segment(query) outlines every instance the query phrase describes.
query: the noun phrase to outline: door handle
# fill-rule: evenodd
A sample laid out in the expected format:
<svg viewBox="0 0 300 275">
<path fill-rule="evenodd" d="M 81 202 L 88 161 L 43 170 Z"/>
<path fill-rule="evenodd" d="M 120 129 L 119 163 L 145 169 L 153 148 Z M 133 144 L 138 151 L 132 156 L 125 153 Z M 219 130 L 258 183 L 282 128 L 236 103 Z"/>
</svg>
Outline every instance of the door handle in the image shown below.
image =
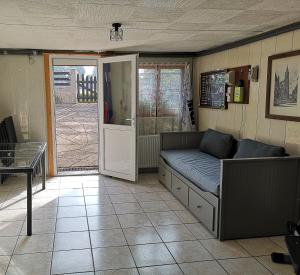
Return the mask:
<svg viewBox="0 0 300 275">
<path fill-rule="evenodd" d="M 181 187 L 178 187 L 175 189 L 180 190 L 181 190 Z"/>
<path fill-rule="evenodd" d="M 198 205 L 197 208 L 199 209 L 203 206 L 200 205 Z"/>
</svg>

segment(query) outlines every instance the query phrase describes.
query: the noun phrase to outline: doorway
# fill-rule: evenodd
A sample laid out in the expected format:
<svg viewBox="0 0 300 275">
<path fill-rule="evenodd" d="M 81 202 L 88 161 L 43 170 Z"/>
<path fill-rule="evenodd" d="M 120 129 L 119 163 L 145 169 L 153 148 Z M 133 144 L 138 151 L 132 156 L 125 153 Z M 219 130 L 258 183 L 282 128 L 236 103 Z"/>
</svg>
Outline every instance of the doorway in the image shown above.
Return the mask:
<svg viewBox="0 0 300 275">
<path fill-rule="evenodd" d="M 137 96 L 137 63 L 138 55 L 125 55 L 110 57 L 100 57 L 96 55 L 84 55 L 44 54 L 45 70 L 48 149 L 48 167 L 49 175 L 61 175 L 97 173 L 131 181 L 137 181 L 137 168 L 136 108 Z M 76 87 L 71 89 L 72 85 Z"/>
<path fill-rule="evenodd" d="M 58 175 L 85 174 L 98 173 L 99 146 L 98 117 L 98 70 L 96 60 L 71 58 L 52 58 L 52 76 L 54 120 L 54 133 L 55 155 L 56 170 Z"/>
</svg>

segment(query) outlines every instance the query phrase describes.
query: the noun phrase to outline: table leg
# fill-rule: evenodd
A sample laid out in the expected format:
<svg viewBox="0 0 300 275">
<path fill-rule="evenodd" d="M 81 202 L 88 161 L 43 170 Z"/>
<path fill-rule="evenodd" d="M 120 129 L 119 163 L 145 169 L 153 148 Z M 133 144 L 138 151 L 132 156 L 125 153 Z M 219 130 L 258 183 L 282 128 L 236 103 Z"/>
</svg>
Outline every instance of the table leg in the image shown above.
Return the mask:
<svg viewBox="0 0 300 275">
<path fill-rule="evenodd" d="M 27 235 L 30 236 L 32 235 L 32 174 L 33 173 L 29 172 L 27 174 Z"/>
<path fill-rule="evenodd" d="M 45 152 L 44 152 L 41 159 L 42 169 L 42 189 L 44 190 L 46 187 L 46 169 L 45 165 L 46 161 L 46 156 Z"/>
</svg>

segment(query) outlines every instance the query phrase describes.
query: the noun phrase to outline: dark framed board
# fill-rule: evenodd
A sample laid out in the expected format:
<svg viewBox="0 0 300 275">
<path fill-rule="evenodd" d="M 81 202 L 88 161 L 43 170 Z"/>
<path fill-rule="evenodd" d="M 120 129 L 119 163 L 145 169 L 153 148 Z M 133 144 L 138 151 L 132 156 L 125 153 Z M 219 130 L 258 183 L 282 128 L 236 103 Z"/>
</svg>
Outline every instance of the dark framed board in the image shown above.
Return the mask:
<svg viewBox="0 0 300 275">
<path fill-rule="evenodd" d="M 226 70 L 217 70 L 219 71 L 214 71 L 202 73 L 200 77 L 200 89 L 199 93 L 200 99 L 200 107 L 212 108 L 217 109 L 227 109 L 226 96 L 226 85 L 225 78 Z"/>
</svg>

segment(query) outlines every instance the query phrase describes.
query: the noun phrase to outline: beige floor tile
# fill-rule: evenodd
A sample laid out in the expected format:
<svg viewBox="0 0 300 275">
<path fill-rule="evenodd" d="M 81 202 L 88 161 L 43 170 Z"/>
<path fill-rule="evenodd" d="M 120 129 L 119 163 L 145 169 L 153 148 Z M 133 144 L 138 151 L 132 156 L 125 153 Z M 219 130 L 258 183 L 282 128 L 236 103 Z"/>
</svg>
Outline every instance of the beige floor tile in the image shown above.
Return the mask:
<svg viewBox="0 0 300 275">
<path fill-rule="evenodd" d="M 82 183 L 80 182 L 64 182 L 62 181 L 60 185 L 60 189 L 78 189 L 76 188 L 81 189 L 82 187 Z"/>
<path fill-rule="evenodd" d="M 152 225 L 149 219 L 146 214 L 141 213 L 139 214 L 130 214 L 118 215 L 119 220 L 122 228 L 135 227 L 141 227 L 148 226 L 152 226 Z"/>
<path fill-rule="evenodd" d="M 38 253 L 36 252 L 49 252 L 53 250 L 53 245 L 54 235 L 52 234 L 38 234 L 40 235 L 24 236 L 20 236 L 17 243 L 14 253 L 15 254 Z"/>
<path fill-rule="evenodd" d="M 83 250 L 79 250 L 61 251 L 57 251 L 53 253 L 52 268 L 52 274 L 72 273 L 77 272 L 82 272 L 93 271 L 93 263 L 91 251 L 90 249 L 87 249 Z"/>
<path fill-rule="evenodd" d="M 0 237 L 0 254 L 1 256 L 12 255 L 14 248 L 18 238 L 17 236 L 13 237 Z"/>
<path fill-rule="evenodd" d="M 198 221 L 189 211 L 185 210 L 181 211 L 174 211 L 177 216 L 178 216 L 182 223 L 188 224 L 189 223 L 197 223 Z"/>
<path fill-rule="evenodd" d="M 169 208 L 169 209 L 174 210 L 185 210 L 185 208 L 179 201 L 175 200 L 169 200 L 165 201 L 165 202 Z"/>
<path fill-rule="evenodd" d="M 143 208 L 145 212 L 153 212 L 164 211 L 168 211 L 170 210 L 166 203 L 163 201 L 152 201 L 150 202 L 140 202 L 141 207 Z"/>
<path fill-rule="evenodd" d="M 85 196 L 85 204 L 88 205 L 92 205 L 105 204 L 109 203 L 110 205 L 111 201 L 109 195 L 101 195 L 97 196 Z"/>
<path fill-rule="evenodd" d="M 256 260 L 253 258 L 238 258 L 236 259 L 219 260 L 219 262 L 223 267 L 229 274 L 254 275 L 252 274 L 259 275 L 265 275 L 272 274 L 262 265 Z"/>
<path fill-rule="evenodd" d="M 107 186 L 106 189 L 108 193 L 108 194 L 112 195 L 113 194 L 122 194 L 131 193 L 129 188 L 127 187 L 111 186 Z"/>
<path fill-rule="evenodd" d="M 202 224 L 198 223 L 193 223 L 191 224 L 185 224 L 185 225 L 192 233 L 197 239 L 208 239 L 215 238 Z"/>
<path fill-rule="evenodd" d="M 51 259 L 52 255 L 51 252 L 47 252 L 49 253 L 36 253 L 32 254 L 14 255 L 11 260 L 6 274 L 9 275 L 14 275 L 18 274 L 27 275 L 50 275 Z"/>
<path fill-rule="evenodd" d="M 169 192 L 167 191 L 165 192 L 159 192 L 157 193 L 163 200 L 168 201 L 173 200 L 173 201 L 175 200 L 176 202 L 176 198 Z"/>
<path fill-rule="evenodd" d="M 176 224 L 180 224 L 182 223 L 178 217 L 171 211 L 167 211 L 169 212 L 155 212 L 147 213 L 148 216 L 153 225 L 167 225 Z"/>
<path fill-rule="evenodd" d="M 106 189 L 103 187 L 99 188 L 85 188 L 83 189 L 85 197 L 86 196 L 93 196 L 106 195 L 107 193 Z"/>
<path fill-rule="evenodd" d="M 7 210 L 22 209 L 26 209 L 27 207 L 27 202 L 26 198 L 23 199 L 14 201 L 12 200 L 7 200 L 7 201 L 0 199 L 0 205 L 2 202 L 1 208 Z"/>
<path fill-rule="evenodd" d="M 61 189 L 59 192 L 59 196 L 62 197 L 70 197 L 68 196 L 74 197 L 75 195 L 75 197 L 79 196 L 79 197 L 84 195 L 83 190 L 81 189 Z"/>
<path fill-rule="evenodd" d="M 214 239 L 210 239 L 208 240 L 200 240 L 200 241 L 209 252 L 217 259 L 235 258 L 242 257 L 246 257 L 250 255 L 235 241 L 221 241 Z"/>
<path fill-rule="evenodd" d="M 127 245 L 126 240 L 123 233 L 121 229 L 106 229 L 108 230 L 104 230 L 90 231 L 90 232 L 92 247 L 95 248 L 102 247 L 119 246 L 123 246 Z"/>
<path fill-rule="evenodd" d="M 33 199 L 33 208 L 41 208 L 39 207 L 46 208 L 50 208 L 57 207 L 58 205 L 58 198 L 46 198 L 42 199 Z"/>
<path fill-rule="evenodd" d="M 158 184 L 155 182 L 154 181 L 152 185 L 151 183 L 151 186 L 152 192 L 164 192 L 168 191 L 162 184 Z"/>
<path fill-rule="evenodd" d="M 87 215 L 90 216 L 107 215 L 111 215 L 115 214 L 115 212 L 114 208 L 112 204 L 100 204 L 98 205 L 90 205 L 86 206 Z"/>
<path fill-rule="evenodd" d="M 173 264 L 175 265 L 171 265 L 155 266 L 149 267 L 139 268 L 139 274 L 142 275 L 184 275 L 178 266 L 179 265 Z"/>
<path fill-rule="evenodd" d="M 215 261 L 202 261 L 204 262 L 184 263 L 179 265 L 183 271 L 185 275 L 225 275 L 227 274 L 221 266 Z"/>
<path fill-rule="evenodd" d="M 46 207 L 39 207 L 41 208 L 37 208 L 33 209 L 33 213 L 32 215 L 33 219 L 39 220 L 42 219 L 55 219 L 57 214 L 57 207 L 45 208 Z"/>
<path fill-rule="evenodd" d="M 33 194 L 33 196 L 35 199 L 48 198 L 54 199 L 59 197 L 59 190 L 39 190 Z"/>
<path fill-rule="evenodd" d="M 137 227 L 135 228 L 126 228 L 123 230 L 127 241 L 129 245 L 143 244 L 152 243 L 158 243 L 162 242 L 161 238 L 159 236 L 156 231 L 154 227 Z"/>
<path fill-rule="evenodd" d="M 5 274 L 6 271 L 9 264 L 10 258 L 10 256 L 0 256 L 0 274 Z"/>
<path fill-rule="evenodd" d="M 81 232 L 76 232 L 60 233 L 56 233 L 55 235 L 54 248 L 55 251 L 62 250 L 83 249 L 91 248 L 90 247 L 90 240 L 89 233 L 88 231 L 85 231 Z"/>
<path fill-rule="evenodd" d="M 10 222 L 0 222 L 0 235 L 1 237 L 10 236 L 15 236 L 19 235 L 23 224 L 23 221 L 12 221 Z"/>
<path fill-rule="evenodd" d="M 77 205 L 80 206 L 84 206 L 85 204 L 84 198 L 82 197 L 60 197 L 59 200 L 59 206 L 73 206 Z"/>
<path fill-rule="evenodd" d="M 124 247 L 115 247 L 99 248 L 93 249 L 94 262 L 96 271 L 100 270 L 132 268 L 136 266 L 135 265 L 132 256 L 128 247 L 126 246 L 122 246 Z"/>
<path fill-rule="evenodd" d="M 284 238 L 284 236 L 273 236 L 275 237 L 270 237 L 269 239 L 279 246 L 283 249 L 284 249 L 285 252 L 289 252 L 288 251 Z"/>
<path fill-rule="evenodd" d="M 26 209 L 17 209 L 11 210 L 1 209 L 0 212 L 0 222 L 15 221 L 23 221 L 25 219 L 26 213 Z"/>
<path fill-rule="evenodd" d="M 111 229 L 116 228 L 120 228 L 120 225 L 118 219 L 116 215 L 107 215 L 105 216 L 98 216 L 88 217 L 89 229 L 92 230 Z"/>
<path fill-rule="evenodd" d="M 87 222 L 87 218 L 85 217 L 77 217 L 73 218 L 63 218 L 57 219 L 56 230 L 56 232 L 62 232 L 83 231 L 87 231 L 88 229 Z"/>
<path fill-rule="evenodd" d="M 69 274 L 71 273 L 67 274 L 63 274 L 66 275 L 95 275 L 94 272 L 81 272 L 79 273 L 73 273 Z"/>
<path fill-rule="evenodd" d="M 94 274 L 96 275 L 139 275 L 138 270 L 134 268 L 129 268 L 131 269 L 122 269 L 114 270 L 98 271 Z"/>
<path fill-rule="evenodd" d="M 82 183 L 84 189 L 85 188 L 104 188 L 105 186 L 103 181 L 99 180 L 100 181 L 87 181 Z"/>
<path fill-rule="evenodd" d="M 183 241 L 188 240 L 194 240 L 195 238 L 191 232 L 187 229 L 185 225 L 181 224 L 179 225 L 171 225 L 161 226 L 157 226 L 156 229 L 160 236 L 163 240 L 165 242 Z"/>
<path fill-rule="evenodd" d="M 156 265 L 160 265 L 171 264 L 175 263 L 175 262 L 172 256 L 166 247 L 163 243 L 158 243 L 160 244 L 146 244 L 142 245 L 130 246 L 130 249 L 136 264 L 139 267 L 149 266 Z"/>
<path fill-rule="evenodd" d="M 199 241 L 184 241 L 182 242 L 177 242 L 167 243 L 166 245 L 171 253 L 175 259 L 177 263 L 192 262 L 198 261 L 213 260 L 212 256 L 208 253 L 206 249 L 201 245 Z"/>
<path fill-rule="evenodd" d="M 273 263 L 270 256 L 261 256 L 256 259 L 262 264 L 269 270 L 274 274 L 279 275 L 291 275 L 295 274 L 292 265 L 281 264 Z"/>
<path fill-rule="evenodd" d="M 134 195 L 136 199 L 140 202 L 145 202 L 156 201 L 160 201 L 164 200 L 159 195 L 159 193 L 153 192 L 149 193 L 151 192 L 148 192 L 144 193 L 137 193 Z"/>
<path fill-rule="evenodd" d="M 81 217 L 85 217 L 86 215 L 86 211 L 85 206 L 66 206 L 64 207 L 58 207 L 57 218 L 64 218 Z"/>
<path fill-rule="evenodd" d="M 38 234 L 50 234 L 55 232 L 55 229 L 56 219 L 46 219 L 42 220 L 33 220 L 32 223 L 32 233 L 33 235 Z M 26 235 L 27 233 L 27 223 L 25 220 L 21 233 L 21 235 Z"/>
<path fill-rule="evenodd" d="M 56 182 L 48 182 L 47 180 L 46 185 L 46 189 L 50 190 L 54 189 L 56 190 L 60 189 L 60 181 Z"/>
<path fill-rule="evenodd" d="M 113 205 L 117 214 L 123 214 L 138 213 L 142 213 L 143 211 L 144 210 L 140 207 L 139 203 L 118 203 Z"/>
<path fill-rule="evenodd" d="M 130 191 L 134 194 L 138 193 L 153 192 L 152 188 L 150 187 L 152 186 L 146 185 L 134 185 L 130 187 L 129 186 Z"/>
<path fill-rule="evenodd" d="M 112 203 L 126 203 L 137 202 L 136 198 L 132 195 L 134 194 L 116 194 L 114 195 L 110 195 L 110 196 Z"/>
<path fill-rule="evenodd" d="M 269 255 L 273 252 L 284 252 L 284 249 L 279 246 L 273 242 L 268 238 L 254 238 L 252 239 L 245 239 L 237 240 L 238 243 L 253 256 L 258 256 Z"/>
</svg>

